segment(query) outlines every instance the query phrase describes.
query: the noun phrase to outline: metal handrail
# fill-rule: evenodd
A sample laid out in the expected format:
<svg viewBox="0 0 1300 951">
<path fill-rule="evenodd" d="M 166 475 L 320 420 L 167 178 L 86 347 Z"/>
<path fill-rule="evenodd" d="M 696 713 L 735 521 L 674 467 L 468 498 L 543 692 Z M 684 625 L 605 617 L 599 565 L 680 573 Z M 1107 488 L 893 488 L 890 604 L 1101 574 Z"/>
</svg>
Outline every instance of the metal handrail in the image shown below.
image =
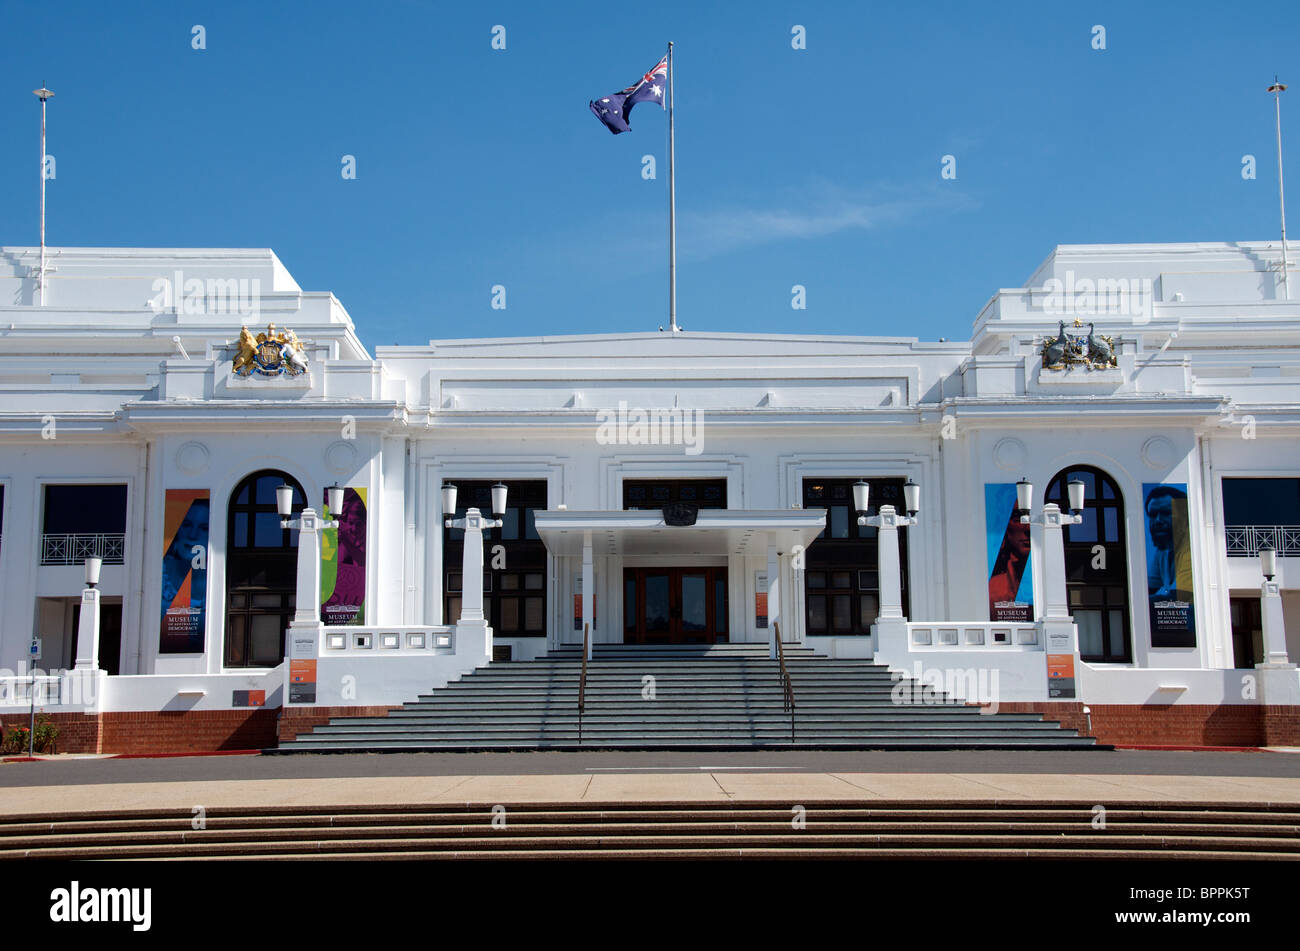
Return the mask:
<svg viewBox="0 0 1300 951">
<path fill-rule="evenodd" d="M 581 746 L 583 731 L 583 716 L 585 709 L 585 686 L 587 678 L 587 661 L 589 649 L 589 625 L 584 623 L 584 637 L 583 642 L 581 670 L 578 695 L 578 741 Z"/>
<path fill-rule="evenodd" d="M 791 743 L 795 741 L 795 699 L 792 681 L 786 663 L 784 652 L 784 647 L 779 628 L 779 622 L 773 621 L 773 627 L 777 650 L 778 665 L 782 685 L 784 710 L 790 715 L 791 733 Z"/>
</svg>

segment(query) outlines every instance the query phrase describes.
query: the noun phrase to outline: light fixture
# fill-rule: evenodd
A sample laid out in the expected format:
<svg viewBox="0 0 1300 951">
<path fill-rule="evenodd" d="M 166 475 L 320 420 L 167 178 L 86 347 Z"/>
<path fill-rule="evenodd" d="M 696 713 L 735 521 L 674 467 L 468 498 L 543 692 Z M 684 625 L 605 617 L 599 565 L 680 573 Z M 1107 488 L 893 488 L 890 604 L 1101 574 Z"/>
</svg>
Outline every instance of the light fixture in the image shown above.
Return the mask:
<svg viewBox="0 0 1300 951">
<path fill-rule="evenodd" d="M 336 484 L 327 487 L 327 496 L 330 515 L 332 519 L 338 519 L 341 513 L 343 502 L 344 489 Z"/>
<path fill-rule="evenodd" d="M 503 518 L 506 508 L 508 488 L 504 483 L 498 482 L 491 487 L 491 493 L 493 517 L 499 519 Z"/>
<path fill-rule="evenodd" d="M 285 483 L 283 483 L 276 488 L 277 507 L 278 512 L 282 519 L 287 519 L 292 516 L 293 496 L 294 492 L 293 487 Z"/>
<path fill-rule="evenodd" d="M 1260 546 L 1259 551 L 1261 570 L 1266 580 L 1272 581 L 1277 573 L 1277 555 L 1275 549 L 1266 542 Z"/>
<path fill-rule="evenodd" d="M 869 503 L 869 496 L 870 488 L 869 483 L 864 480 L 860 480 L 853 485 L 853 496 L 856 511 L 860 514 L 867 512 Z"/>
<path fill-rule="evenodd" d="M 1082 480 L 1075 478 L 1068 483 L 1067 487 L 1070 509 L 1072 513 L 1077 513 L 1082 510 L 1084 506 L 1086 485 Z"/>
<path fill-rule="evenodd" d="M 85 579 L 86 583 L 89 588 L 95 588 L 99 582 L 102 564 L 102 558 L 97 556 L 91 556 L 86 558 L 84 563 Z"/>
<path fill-rule="evenodd" d="M 454 515 L 456 508 L 457 496 L 458 490 L 456 485 L 449 483 L 444 483 L 441 488 L 442 498 L 442 509 L 445 517 L 450 518 Z"/>
<path fill-rule="evenodd" d="M 1031 506 L 1033 491 L 1033 485 L 1027 479 L 1023 478 L 1016 483 L 1017 503 L 1017 512 L 1026 513 L 1030 510 Z"/>
<path fill-rule="evenodd" d="M 903 488 L 904 497 L 906 509 L 910 517 L 915 517 L 919 511 L 920 486 L 909 477 Z"/>
</svg>

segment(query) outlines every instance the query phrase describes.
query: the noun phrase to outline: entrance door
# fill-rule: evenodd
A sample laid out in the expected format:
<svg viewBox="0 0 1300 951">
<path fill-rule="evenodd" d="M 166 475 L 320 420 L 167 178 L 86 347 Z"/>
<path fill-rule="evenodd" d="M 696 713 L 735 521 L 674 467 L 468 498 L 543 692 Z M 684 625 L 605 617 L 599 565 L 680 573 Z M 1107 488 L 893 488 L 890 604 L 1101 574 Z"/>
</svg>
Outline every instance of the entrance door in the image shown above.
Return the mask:
<svg viewBox="0 0 1300 951">
<path fill-rule="evenodd" d="M 624 642 L 642 644 L 714 643 L 727 641 L 727 569 L 723 567 L 700 567 L 696 568 L 627 568 L 624 573 Z"/>
</svg>

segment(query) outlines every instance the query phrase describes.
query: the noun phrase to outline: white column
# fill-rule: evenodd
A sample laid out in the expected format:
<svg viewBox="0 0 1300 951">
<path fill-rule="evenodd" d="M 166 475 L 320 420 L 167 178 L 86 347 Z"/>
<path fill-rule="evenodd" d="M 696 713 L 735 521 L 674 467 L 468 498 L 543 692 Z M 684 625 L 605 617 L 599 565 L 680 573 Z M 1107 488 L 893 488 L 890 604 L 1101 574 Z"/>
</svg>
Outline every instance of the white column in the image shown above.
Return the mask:
<svg viewBox="0 0 1300 951">
<path fill-rule="evenodd" d="M 294 625 L 315 625 L 320 623 L 320 543 L 319 534 L 321 521 L 317 512 L 311 508 L 305 508 L 299 513 L 298 522 L 299 539 L 297 561 L 297 580 Z"/>
<path fill-rule="evenodd" d="M 98 670 L 98 655 L 100 635 L 100 590 L 88 587 L 82 590 L 77 639 L 77 654 L 75 664 L 77 670 Z"/>
<path fill-rule="evenodd" d="M 898 516 L 892 505 L 880 505 L 878 516 L 867 521 L 876 526 L 878 533 L 878 575 L 880 599 L 879 616 L 880 620 L 906 620 L 902 610 L 901 579 L 898 528 L 900 524 L 909 524 L 910 522 Z"/>
<path fill-rule="evenodd" d="M 1066 581 L 1062 527 L 1066 518 L 1055 503 L 1047 503 L 1043 510 L 1043 544 L 1044 608 L 1043 619 L 1056 621 L 1070 621 Z"/>
<path fill-rule="evenodd" d="M 462 588 L 461 615 L 457 622 L 485 620 L 483 609 L 483 557 L 482 518 L 479 508 L 469 508 L 465 518 L 462 572 Z"/>
<path fill-rule="evenodd" d="M 776 542 L 774 536 L 769 536 L 767 551 L 767 614 L 769 634 L 770 658 L 777 658 L 776 633 L 776 626 L 780 620 L 780 599 L 779 595 L 780 561 L 776 546 Z"/>
<path fill-rule="evenodd" d="M 594 653 L 595 632 L 594 623 L 594 599 L 595 595 L 594 578 L 594 569 L 592 557 L 592 539 L 591 532 L 585 531 L 583 538 L 582 577 L 582 612 L 584 631 L 590 631 L 590 637 L 588 643 L 588 659 L 592 657 Z"/>
<path fill-rule="evenodd" d="M 486 620 L 483 607 L 484 602 L 483 581 L 484 565 L 482 532 L 485 524 L 497 524 L 483 518 L 479 509 L 469 508 L 462 525 L 458 522 L 455 527 L 463 527 L 464 537 L 462 568 L 461 616 L 456 622 L 457 653 L 461 653 L 461 645 L 465 646 L 467 655 L 478 654 L 484 662 L 491 662 L 493 650 L 493 633 Z"/>
<path fill-rule="evenodd" d="M 1295 667 L 1289 662 L 1285 638 L 1283 606 L 1280 591 L 1280 583 L 1276 579 L 1264 581 L 1261 587 L 1261 613 L 1264 655 L 1264 662 L 1257 667 Z"/>
</svg>

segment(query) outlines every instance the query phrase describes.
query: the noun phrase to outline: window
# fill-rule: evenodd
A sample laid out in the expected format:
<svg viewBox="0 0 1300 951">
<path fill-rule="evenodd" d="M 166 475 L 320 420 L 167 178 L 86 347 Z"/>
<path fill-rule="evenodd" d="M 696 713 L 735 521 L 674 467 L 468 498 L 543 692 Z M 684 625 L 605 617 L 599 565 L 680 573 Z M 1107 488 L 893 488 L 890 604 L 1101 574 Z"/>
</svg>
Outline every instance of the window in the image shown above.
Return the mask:
<svg viewBox="0 0 1300 951">
<path fill-rule="evenodd" d="M 1270 545 L 1282 556 L 1300 556 L 1300 478 L 1223 478 L 1222 495 L 1228 557 L 1256 557 L 1261 546 Z"/>
<path fill-rule="evenodd" d="M 1131 661 L 1131 635 L 1123 501 L 1117 485 L 1107 474 L 1093 467 L 1074 467 L 1059 472 L 1048 485 L 1044 502 L 1053 502 L 1068 512 L 1067 483 L 1077 478 L 1085 483 L 1085 499 L 1082 524 L 1065 527 L 1063 535 L 1069 610 L 1078 628 L 1080 657 L 1085 661 L 1126 663 Z"/>
<path fill-rule="evenodd" d="M 123 484 L 49 484 L 44 487 L 41 558 L 41 565 L 80 565 L 89 556 L 100 556 L 105 564 L 123 564 L 127 498 L 127 486 Z"/>
<path fill-rule="evenodd" d="M 497 636 L 546 636 L 546 549 L 535 528 L 535 511 L 547 509 L 547 485 L 545 480 L 508 481 L 507 507 L 502 528 L 484 530 L 483 536 L 484 556 L 484 615 Z M 444 528 L 444 623 L 454 624 L 460 616 L 462 603 L 464 530 Z M 458 487 L 456 518 L 463 518 L 468 508 L 478 508 L 485 517 L 491 517 L 491 487 L 494 481 L 447 479 Z"/>
<path fill-rule="evenodd" d="M 697 505 L 701 509 L 727 509 L 727 485 L 725 479 L 694 479 L 666 480 L 628 480 L 623 483 L 623 506 L 624 510 L 659 509 L 669 504 L 679 502 Z"/>
<path fill-rule="evenodd" d="M 877 529 L 869 526 L 859 526 L 853 504 L 852 485 L 857 479 L 808 479 L 803 481 L 803 505 L 805 509 L 827 508 L 827 527 L 807 550 L 804 583 L 808 635 L 866 635 L 877 619 L 880 608 Z M 904 479 L 874 479 L 867 479 L 870 486 L 870 515 L 878 514 L 880 504 L 889 504 L 902 511 Z M 908 576 L 907 531 L 906 527 L 899 530 L 903 605 L 905 614 L 910 613 Z"/>
<path fill-rule="evenodd" d="M 246 477 L 232 492 L 228 513 L 226 582 L 227 586 L 225 658 L 226 667 L 276 667 L 284 658 L 284 634 L 295 612 L 298 531 L 281 528 L 275 491 L 281 483 L 292 486 L 294 517 L 307 505 L 302 487 L 292 476 L 280 471 L 266 469 Z"/>
</svg>

